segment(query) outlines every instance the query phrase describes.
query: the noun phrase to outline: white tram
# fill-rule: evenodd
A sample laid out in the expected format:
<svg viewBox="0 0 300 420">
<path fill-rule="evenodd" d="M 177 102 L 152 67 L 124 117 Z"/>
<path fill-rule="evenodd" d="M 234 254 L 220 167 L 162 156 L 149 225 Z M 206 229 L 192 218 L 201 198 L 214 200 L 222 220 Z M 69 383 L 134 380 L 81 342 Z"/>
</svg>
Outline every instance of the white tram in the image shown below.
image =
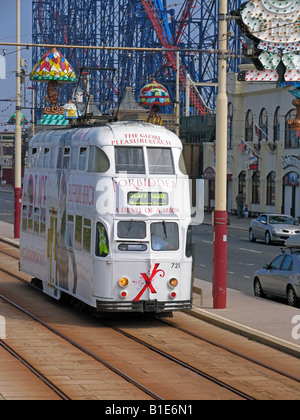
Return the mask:
<svg viewBox="0 0 300 420">
<path fill-rule="evenodd" d="M 85 303 L 99 312 L 146 312 L 161 313 L 191 308 L 192 258 L 188 242 L 190 219 L 189 185 L 182 156 L 182 145 L 177 136 L 165 128 L 145 123 L 122 123 L 109 124 L 99 127 L 55 130 L 41 132 L 30 140 L 28 162 L 23 181 L 22 214 L 20 238 L 20 269 L 41 281 L 44 292 L 59 300 L 64 292 Z"/>
</svg>

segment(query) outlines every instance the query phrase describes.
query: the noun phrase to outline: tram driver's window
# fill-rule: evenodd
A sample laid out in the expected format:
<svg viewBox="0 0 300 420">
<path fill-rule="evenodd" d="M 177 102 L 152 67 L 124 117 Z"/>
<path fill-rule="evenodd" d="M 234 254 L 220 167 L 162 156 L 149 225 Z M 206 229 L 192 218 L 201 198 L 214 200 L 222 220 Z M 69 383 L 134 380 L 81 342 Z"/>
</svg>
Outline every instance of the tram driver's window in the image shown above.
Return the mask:
<svg viewBox="0 0 300 420">
<path fill-rule="evenodd" d="M 142 147 L 115 147 L 115 153 L 116 173 L 125 172 L 131 174 L 145 174 L 145 167 L 143 149 Z"/>
<path fill-rule="evenodd" d="M 105 257 L 109 254 L 109 245 L 108 236 L 105 227 L 101 222 L 97 222 L 96 229 L 96 237 L 95 252 L 96 256 L 104 258 Z"/>
<path fill-rule="evenodd" d="M 152 250 L 157 251 L 173 251 L 179 249 L 179 241 L 178 226 L 176 223 L 168 222 L 161 222 L 157 223 L 151 223 L 151 246 Z"/>
<path fill-rule="evenodd" d="M 119 238 L 124 239 L 137 239 L 137 240 L 146 238 L 146 223 L 144 222 L 126 221 L 122 221 L 118 223 L 117 230 L 117 234 Z"/>
</svg>

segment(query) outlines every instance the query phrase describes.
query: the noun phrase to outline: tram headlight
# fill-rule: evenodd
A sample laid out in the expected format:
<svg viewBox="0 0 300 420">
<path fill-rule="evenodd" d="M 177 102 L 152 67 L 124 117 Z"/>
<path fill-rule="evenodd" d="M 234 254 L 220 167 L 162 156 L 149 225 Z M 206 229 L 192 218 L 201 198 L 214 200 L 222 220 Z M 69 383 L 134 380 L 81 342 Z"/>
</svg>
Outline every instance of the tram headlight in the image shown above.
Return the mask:
<svg viewBox="0 0 300 420">
<path fill-rule="evenodd" d="M 173 288 L 177 287 L 178 283 L 178 280 L 175 278 L 171 278 L 169 281 L 169 285 L 172 289 Z"/>
<path fill-rule="evenodd" d="M 128 286 L 129 282 L 129 281 L 126 277 L 122 277 L 121 279 L 120 277 L 119 283 L 120 287 L 122 287 L 123 288 Z"/>
</svg>

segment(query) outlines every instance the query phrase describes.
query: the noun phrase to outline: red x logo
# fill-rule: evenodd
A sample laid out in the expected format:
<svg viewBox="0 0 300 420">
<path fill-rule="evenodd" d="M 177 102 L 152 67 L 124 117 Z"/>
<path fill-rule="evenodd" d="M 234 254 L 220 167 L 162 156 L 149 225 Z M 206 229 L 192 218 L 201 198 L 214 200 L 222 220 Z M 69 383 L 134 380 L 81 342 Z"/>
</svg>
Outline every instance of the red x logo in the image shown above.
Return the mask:
<svg viewBox="0 0 300 420">
<path fill-rule="evenodd" d="M 152 293 L 157 293 L 153 286 L 152 281 L 153 281 L 155 276 L 160 272 L 161 272 L 160 277 L 164 277 L 165 276 L 165 272 L 162 270 L 158 270 L 158 268 L 160 264 L 159 263 L 155 264 L 155 265 L 150 277 L 145 273 L 141 273 L 142 276 L 146 283 L 145 284 L 143 288 L 137 296 L 133 301 L 139 301 L 142 296 L 147 289 L 148 287 Z"/>
</svg>

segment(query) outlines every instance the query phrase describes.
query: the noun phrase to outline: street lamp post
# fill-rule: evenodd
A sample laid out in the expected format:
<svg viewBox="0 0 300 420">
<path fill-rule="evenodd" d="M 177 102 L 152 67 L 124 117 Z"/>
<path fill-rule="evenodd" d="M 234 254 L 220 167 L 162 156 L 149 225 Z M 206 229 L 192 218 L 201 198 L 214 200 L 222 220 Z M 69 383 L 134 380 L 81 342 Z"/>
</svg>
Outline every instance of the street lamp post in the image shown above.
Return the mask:
<svg viewBox="0 0 300 420">
<path fill-rule="evenodd" d="M 20 48 L 21 47 L 17 46 L 16 59 L 16 115 L 15 138 L 15 165 L 14 198 L 14 237 L 19 239 L 20 235 L 21 204 L 21 197 L 22 193 L 21 186 L 21 82 L 20 59 Z M 20 44 L 20 0 L 16 0 L 16 40 L 17 44 Z"/>
<path fill-rule="evenodd" d="M 213 266 L 214 270 L 213 277 L 213 305 L 215 309 L 226 309 L 227 282 L 227 208 L 226 204 L 227 190 L 227 125 L 228 105 L 226 84 L 227 66 L 226 56 L 228 43 L 227 36 L 227 22 L 228 0 L 220 0 L 219 13 L 219 39 L 218 80 L 219 86 L 218 90 L 216 114 L 216 167 L 215 190 L 214 236 Z"/>
</svg>

